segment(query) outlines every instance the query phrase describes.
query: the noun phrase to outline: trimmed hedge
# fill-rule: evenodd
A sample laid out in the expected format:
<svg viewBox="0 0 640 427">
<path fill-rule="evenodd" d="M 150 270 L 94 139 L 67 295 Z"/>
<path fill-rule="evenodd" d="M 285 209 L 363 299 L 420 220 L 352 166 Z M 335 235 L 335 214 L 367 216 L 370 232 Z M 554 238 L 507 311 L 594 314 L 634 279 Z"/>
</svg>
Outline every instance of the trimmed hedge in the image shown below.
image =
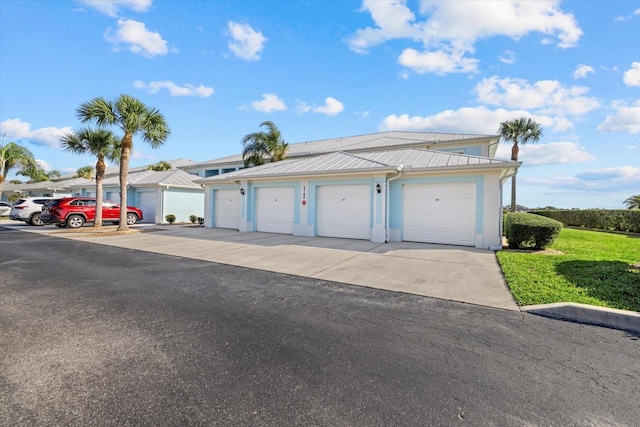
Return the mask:
<svg viewBox="0 0 640 427">
<path fill-rule="evenodd" d="M 595 229 L 640 233 L 640 210 L 611 210 L 599 209 L 579 210 L 542 210 L 530 211 L 530 213 L 544 216 L 562 222 L 565 226 L 580 227 Z"/>
<path fill-rule="evenodd" d="M 510 213 L 505 216 L 504 231 L 510 248 L 529 248 L 542 249 L 552 244 L 558 236 L 563 226 L 561 222 L 545 217 L 528 213 Z"/>
</svg>

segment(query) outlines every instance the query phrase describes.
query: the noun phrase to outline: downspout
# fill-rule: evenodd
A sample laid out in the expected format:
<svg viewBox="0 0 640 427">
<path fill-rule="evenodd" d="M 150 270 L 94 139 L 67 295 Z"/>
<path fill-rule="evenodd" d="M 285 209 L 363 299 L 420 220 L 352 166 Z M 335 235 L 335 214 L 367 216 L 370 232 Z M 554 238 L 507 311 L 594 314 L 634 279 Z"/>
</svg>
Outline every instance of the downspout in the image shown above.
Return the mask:
<svg viewBox="0 0 640 427">
<path fill-rule="evenodd" d="M 385 217 L 385 243 L 389 243 L 389 210 L 390 212 L 389 205 L 389 183 L 392 181 L 401 177 L 404 166 L 401 164 L 396 167 L 396 171 L 397 175 L 395 177 L 387 179 L 385 183 L 385 210 L 386 208 Z"/>
</svg>

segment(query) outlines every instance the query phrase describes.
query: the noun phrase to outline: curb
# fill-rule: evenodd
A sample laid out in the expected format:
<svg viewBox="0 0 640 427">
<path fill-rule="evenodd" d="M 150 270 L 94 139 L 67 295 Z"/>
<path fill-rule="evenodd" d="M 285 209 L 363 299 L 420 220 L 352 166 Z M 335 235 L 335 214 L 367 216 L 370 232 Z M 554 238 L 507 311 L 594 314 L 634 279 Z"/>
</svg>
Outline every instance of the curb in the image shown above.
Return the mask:
<svg viewBox="0 0 640 427">
<path fill-rule="evenodd" d="M 624 310 L 601 307 L 575 303 L 554 303 L 550 304 L 533 305 L 521 307 L 522 311 L 550 318 L 607 327 L 632 332 L 640 335 L 640 313 Z"/>
</svg>

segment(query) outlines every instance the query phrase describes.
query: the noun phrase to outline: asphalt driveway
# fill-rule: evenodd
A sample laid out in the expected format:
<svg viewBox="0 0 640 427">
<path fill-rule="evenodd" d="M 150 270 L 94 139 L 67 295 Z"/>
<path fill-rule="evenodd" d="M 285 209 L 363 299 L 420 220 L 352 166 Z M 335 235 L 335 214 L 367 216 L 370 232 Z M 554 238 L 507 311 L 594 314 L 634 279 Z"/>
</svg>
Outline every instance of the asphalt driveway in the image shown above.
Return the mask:
<svg viewBox="0 0 640 427">
<path fill-rule="evenodd" d="M 0 231 L 0 426 L 126 426 L 240 425 L 263 426 L 298 425 L 335 426 L 536 426 L 635 425 L 640 416 L 636 393 L 640 374 L 637 337 L 619 331 L 529 316 L 515 312 L 196 260 L 31 233 Z"/>
</svg>

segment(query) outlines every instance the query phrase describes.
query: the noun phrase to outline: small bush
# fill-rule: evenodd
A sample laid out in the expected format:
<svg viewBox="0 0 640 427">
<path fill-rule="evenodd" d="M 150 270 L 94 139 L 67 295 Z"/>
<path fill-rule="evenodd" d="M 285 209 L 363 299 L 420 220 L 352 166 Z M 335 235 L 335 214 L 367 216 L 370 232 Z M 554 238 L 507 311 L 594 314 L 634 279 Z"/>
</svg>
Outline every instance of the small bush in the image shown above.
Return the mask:
<svg viewBox="0 0 640 427">
<path fill-rule="evenodd" d="M 190 214 L 189 219 L 192 224 L 195 224 L 197 222 L 198 218 L 196 215 L 191 215 Z"/>
<path fill-rule="evenodd" d="M 176 220 L 176 216 L 172 214 L 169 214 L 165 216 L 165 220 L 170 224 L 173 224 Z"/>
<path fill-rule="evenodd" d="M 511 213 L 505 216 L 505 235 L 508 241 L 510 248 L 529 248 L 542 249 L 547 247 L 553 243 L 558 236 L 563 226 L 561 222 L 552 219 L 537 215 L 525 213 Z"/>
</svg>

